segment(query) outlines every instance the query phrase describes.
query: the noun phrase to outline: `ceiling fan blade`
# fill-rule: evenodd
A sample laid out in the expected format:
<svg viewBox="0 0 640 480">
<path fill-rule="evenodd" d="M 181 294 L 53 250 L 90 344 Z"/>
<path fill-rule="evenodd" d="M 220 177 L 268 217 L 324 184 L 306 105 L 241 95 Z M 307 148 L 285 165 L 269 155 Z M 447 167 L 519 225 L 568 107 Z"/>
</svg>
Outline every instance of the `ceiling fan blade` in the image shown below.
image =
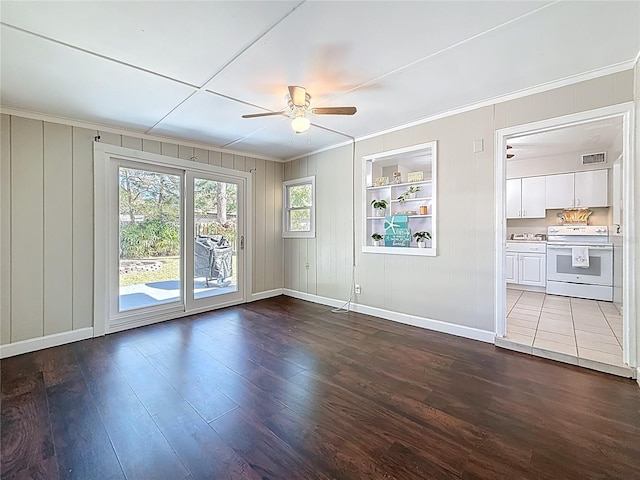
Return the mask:
<svg viewBox="0 0 640 480">
<path fill-rule="evenodd" d="M 306 90 L 304 87 L 296 86 L 289 86 L 288 88 L 290 96 L 292 102 L 295 106 L 300 107 L 305 106 L 306 102 Z"/>
<path fill-rule="evenodd" d="M 314 114 L 325 115 L 351 115 L 355 114 L 357 110 L 356 107 L 319 107 L 317 108 L 312 108 L 310 112 Z"/>
<path fill-rule="evenodd" d="M 264 112 L 266 113 L 250 114 L 242 115 L 242 118 L 255 118 L 262 117 L 271 116 L 286 115 L 282 112 Z"/>
</svg>

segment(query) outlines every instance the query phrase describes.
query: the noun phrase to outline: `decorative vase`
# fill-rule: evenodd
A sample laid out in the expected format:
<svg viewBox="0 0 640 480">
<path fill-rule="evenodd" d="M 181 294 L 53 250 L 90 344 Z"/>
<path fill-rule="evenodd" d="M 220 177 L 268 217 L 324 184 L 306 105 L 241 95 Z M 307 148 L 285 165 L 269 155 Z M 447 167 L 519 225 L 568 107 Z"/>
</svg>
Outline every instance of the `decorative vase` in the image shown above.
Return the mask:
<svg viewBox="0 0 640 480">
<path fill-rule="evenodd" d="M 418 241 L 417 244 L 418 248 L 426 248 L 426 242 L 422 241 Z"/>
<path fill-rule="evenodd" d="M 383 241 L 379 240 L 373 240 L 373 246 L 375 247 L 379 247 L 381 246 L 381 242 Z"/>
<path fill-rule="evenodd" d="M 375 216 L 378 217 L 384 217 L 386 212 L 386 209 L 375 209 Z"/>
</svg>

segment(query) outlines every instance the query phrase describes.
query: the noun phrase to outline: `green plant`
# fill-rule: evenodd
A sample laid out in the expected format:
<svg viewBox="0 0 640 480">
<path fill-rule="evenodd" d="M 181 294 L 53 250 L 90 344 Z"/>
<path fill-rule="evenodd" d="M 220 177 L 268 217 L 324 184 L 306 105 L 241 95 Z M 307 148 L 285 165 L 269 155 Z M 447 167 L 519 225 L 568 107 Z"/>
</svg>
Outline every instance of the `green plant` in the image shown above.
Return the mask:
<svg viewBox="0 0 640 480">
<path fill-rule="evenodd" d="M 374 199 L 371 203 L 374 209 L 383 210 L 387 208 L 388 204 L 387 200 L 383 199 L 379 200 Z"/>
<path fill-rule="evenodd" d="M 173 223 L 155 219 L 157 220 L 146 220 L 142 222 L 121 225 L 120 234 L 121 258 L 145 258 L 159 256 L 167 256 L 178 255 L 180 252 L 180 240 L 178 227 Z"/>
<path fill-rule="evenodd" d="M 383 239 L 383 236 L 381 234 L 377 233 L 373 233 L 371 236 L 372 239 L 376 241 L 379 241 Z"/>
<path fill-rule="evenodd" d="M 411 195 L 416 193 L 420 191 L 420 187 L 418 186 L 413 185 L 409 187 L 409 189 L 404 193 L 397 197 L 397 201 L 404 202 Z"/>
<path fill-rule="evenodd" d="M 431 235 L 430 232 L 424 231 L 418 231 L 413 234 L 413 237 L 416 238 L 417 242 L 424 242 L 427 240 L 431 239 Z"/>
</svg>

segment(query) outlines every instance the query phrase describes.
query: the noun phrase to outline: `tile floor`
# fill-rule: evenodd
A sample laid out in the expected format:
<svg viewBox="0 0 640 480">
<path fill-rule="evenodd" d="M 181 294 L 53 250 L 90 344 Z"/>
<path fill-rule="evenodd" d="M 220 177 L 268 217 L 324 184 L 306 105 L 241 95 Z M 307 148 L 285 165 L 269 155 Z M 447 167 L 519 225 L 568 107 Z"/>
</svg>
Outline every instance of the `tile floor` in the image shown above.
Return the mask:
<svg viewBox="0 0 640 480">
<path fill-rule="evenodd" d="M 616 366 L 623 366 L 622 357 L 622 315 L 614 303 L 599 301 L 550 295 L 541 293 L 507 289 L 507 339 L 516 343 L 544 349 L 563 354 Z"/>
</svg>

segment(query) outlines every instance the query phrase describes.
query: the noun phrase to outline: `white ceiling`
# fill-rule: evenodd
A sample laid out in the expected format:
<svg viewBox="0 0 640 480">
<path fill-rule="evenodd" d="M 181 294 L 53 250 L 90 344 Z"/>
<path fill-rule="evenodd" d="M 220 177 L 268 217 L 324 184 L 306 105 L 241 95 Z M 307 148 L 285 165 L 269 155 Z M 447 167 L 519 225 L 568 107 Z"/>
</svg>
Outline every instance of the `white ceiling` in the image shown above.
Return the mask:
<svg viewBox="0 0 640 480">
<path fill-rule="evenodd" d="M 536 159 L 541 157 L 556 156 L 570 154 L 584 154 L 606 152 L 613 154 L 622 153 L 622 117 L 619 116 L 565 127 L 543 132 L 512 138 L 507 141 L 512 148 L 507 152 L 514 155 L 509 161 Z"/>
<path fill-rule="evenodd" d="M 0 102 L 3 106 L 189 141 L 275 159 L 288 159 L 345 141 L 350 137 L 361 137 L 487 99 L 634 60 L 640 49 L 640 2 L 588 1 L 487 1 L 365 1 L 343 2 L 334 1 L 124 2 L 30 2 L 0 1 Z M 287 85 L 304 85 L 312 96 L 312 106 L 357 106 L 355 116 L 313 116 L 309 133 L 295 135 L 286 116 L 242 120 L 241 115 L 285 108 Z"/>
</svg>

